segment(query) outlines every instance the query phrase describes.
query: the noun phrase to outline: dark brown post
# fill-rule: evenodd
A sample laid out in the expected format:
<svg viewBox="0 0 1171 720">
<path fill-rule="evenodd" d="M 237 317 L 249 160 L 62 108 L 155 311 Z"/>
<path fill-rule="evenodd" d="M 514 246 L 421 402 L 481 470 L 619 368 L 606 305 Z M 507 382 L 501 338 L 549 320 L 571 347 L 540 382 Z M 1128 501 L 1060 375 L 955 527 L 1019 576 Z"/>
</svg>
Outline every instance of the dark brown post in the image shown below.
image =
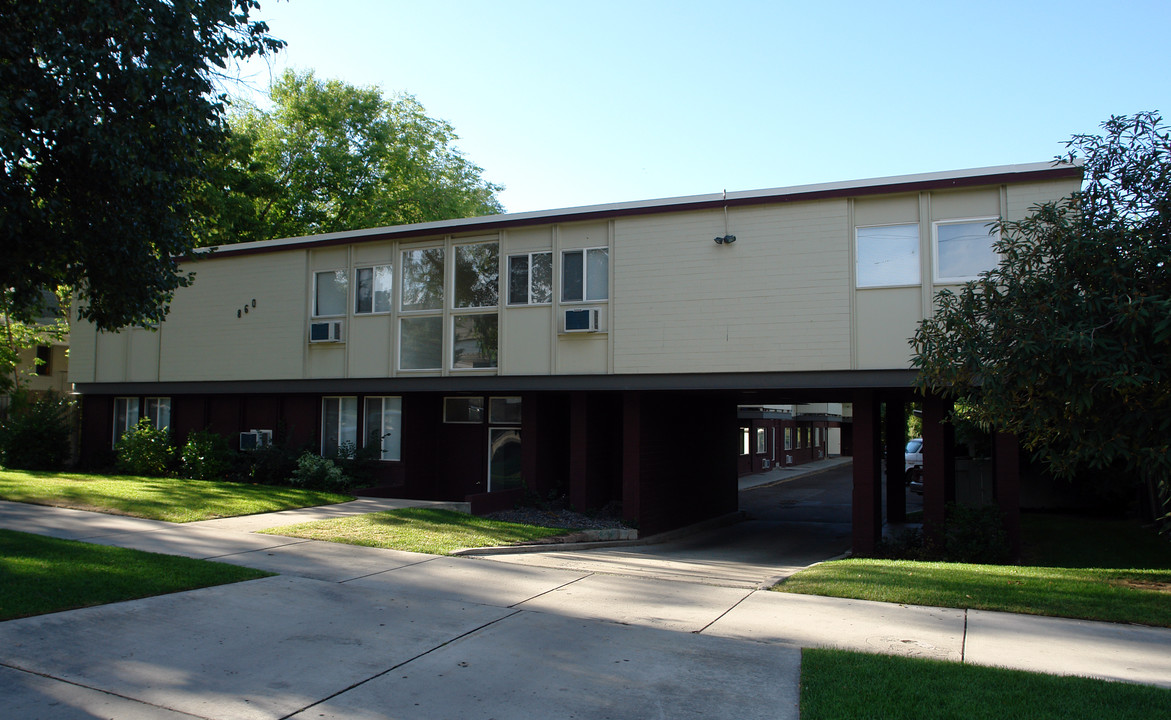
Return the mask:
<svg viewBox="0 0 1171 720">
<path fill-rule="evenodd" d="M 895 400 L 891 399 L 885 402 L 885 431 L 886 441 L 885 445 L 886 455 L 885 469 L 886 485 L 886 515 L 888 522 L 897 523 L 906 521 L 906 490 L 904 474 L 905 462 L 904 458 L 906 425 L 905 405 L 901 399 Z"/>
<path fill-rule="evenodd" d="M 996 432 L 993 439 L 994 477 L 994 490 L 997 502 L 1002 515 L 1012 554 L 1014 560 L 1019 559 L 1021 553 L 1019 443 L 1016 434 Z"/>
<path fill-rule="evenodd" d="M 854 402 L 854 444 L 852 512 L 853 551 L 856 556 L 872 555 L 881 536 L 882 525 L 881 504 L 882 500 L 879 449 L 879 407 L 874 390 L 863 390 L 855 393 Z"/>
<path fill-rule="evenodd" d="M 588 506 L 589 497 L 588 478 L 588 423 L 589 419 L 587 394 L 583 392 L 574 392 L 570 394 L 569 461 L 569 494 L 572 507 L 578 511 L 584 511 Z"/>
<path fill-rule="evenodd" d="M 622 498 L 624 520 L 639 521 L 641 491 L 641 393 L 626 391 L 623 395 Z"/>
<path fill-rule="evenodd" d="M 945 521 L 948 477 L 952 476 L 954 488 L 954 471 L 948 472 L 948 463 L 954 464 L 954 458 L 948 440 L 948 430 L 945 424 L 950 404 L 936 395 L 928 395 L 923 402 L 923 486 L 924 508 L 924 530 L 929 540 L 940 541 Z"/>
</svg>

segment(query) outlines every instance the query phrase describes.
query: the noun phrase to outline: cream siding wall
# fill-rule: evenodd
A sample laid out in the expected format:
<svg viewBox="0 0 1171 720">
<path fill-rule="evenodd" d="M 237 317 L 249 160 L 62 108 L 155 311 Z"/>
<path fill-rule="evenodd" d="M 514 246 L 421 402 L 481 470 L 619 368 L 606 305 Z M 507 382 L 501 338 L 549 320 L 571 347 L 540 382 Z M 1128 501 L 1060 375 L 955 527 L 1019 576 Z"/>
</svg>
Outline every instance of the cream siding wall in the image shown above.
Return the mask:
<svg viewBox="0 0 1171 720">
<path fill-rule="evenodd" d="M 394 291 L 397 308 L 402 249 L 441 244 L 449 248 L 475 239 L 500 242 L 500 340 L 499 369 L 420 374 L 540 374 L 765 372 L 909 368 L 909 338 L 919 320 L 931 311 L 936 286 L 932 283 L 933 220 L 1024 215 L 1034 203 L 1062 196 L 1079 187 L 1076 179 L 1006 186 L 753 206 L 723 210 L 680 212 L 619 217 L 612 220 L 525 227 L 469 238 L 436 237 L 407 242 L 374 242 L 315 249 L 292 249 L 247 256 L 226 255 L 186 265 L 197 273 L 194 286 L 177 291 L 170 316 L 156 332 L 138 329 L 98 334 L 86 322 L 73 324 L 70 378 L 73 382 L 186 381 L 385 377 L 397 374 L 398 313 L 354 316 L 350 290 L 343 344 L 307 343 L 315 271 L 344 269 L 352 275 L 355 268 L 386 264 L 395 267 Z M 903 287 L 855 289 L 855 227 L 916 222 L 920 229 L 921 282 Z M 609 297 L 606 301 L 562 304 L 559 299 L 563 250 L 609 247 Z M 552 252 L 555 294 L 551 305 L 507 306 L 508 255 L 536 251 Z M 564 309 L 571 307 L 599 307 L 602 332 L 572 335 L 560 331 Z M 450 345 L 452 310 L 443 311 L 445 347 Z M 716 245 L 712 238 L 730 233 L 738 238 L 733 245 Z M 448 255 L 448 294 L 454 270 Z"/>
<path fill-rule="evenodd" d="M 716 245 L 712 238 L 726 234 L 723 210 L 650 216 L 616 220 L 614 255 L 612 259 L 614 368 L 617 373 L 736 372 L 849 369 L 850 365 L 850 283 L 849 226 L 845 199 L 729 210 L 727 230 L 738 238 L 734 245 Z"/>
<path fill-rule="evenodd" d="M 206 260 L 184 266 L 197 272 L 193 286 L 177 291 L 169 316 L 157 332 L 162 347 L 159 362 L 161 381 L 288 379 L 305 377 L 309 276 L 307 270 L 307 254 L 304 250 Z"/>
</svg>

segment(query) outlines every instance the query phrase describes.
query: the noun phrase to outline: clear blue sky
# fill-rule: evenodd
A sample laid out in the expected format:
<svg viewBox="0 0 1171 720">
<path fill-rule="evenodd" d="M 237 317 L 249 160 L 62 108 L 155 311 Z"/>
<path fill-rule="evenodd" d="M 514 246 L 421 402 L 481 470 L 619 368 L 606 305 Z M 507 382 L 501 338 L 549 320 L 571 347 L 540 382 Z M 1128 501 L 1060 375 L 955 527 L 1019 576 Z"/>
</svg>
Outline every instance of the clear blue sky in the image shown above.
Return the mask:
<svg viewBox="0 0 1171 720">
<path fill-rule="evenodd" d="M 258 17 L 289 45 L 271 65 L 273 74 L 287 67 L 415 96 L 431 115 L 451 122 L 459 136 L 458 147 L 493 182 L 507 186 L 500 199 L 509 212 L 792 185 L 1050 160 L 1072 133 L 1094 132 L 1107 116 L 1152 109 L 1171 115 L 1171 80 L 1168 57 L 1171 4 L 1168 0 L 932 2 L 713 2 L 551 2 L 400 0 L 262 0 Z M 253 85 L 267 87 L 270 69 L 254 63 L 245 69 Z"/>
</svg>

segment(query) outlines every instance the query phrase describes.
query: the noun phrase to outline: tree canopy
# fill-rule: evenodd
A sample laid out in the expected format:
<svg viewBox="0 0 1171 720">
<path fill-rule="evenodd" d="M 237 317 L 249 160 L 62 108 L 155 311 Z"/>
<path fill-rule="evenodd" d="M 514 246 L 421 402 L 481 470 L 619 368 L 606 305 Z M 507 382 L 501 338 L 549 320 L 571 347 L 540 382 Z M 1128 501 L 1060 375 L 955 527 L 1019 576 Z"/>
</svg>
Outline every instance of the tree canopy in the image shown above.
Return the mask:
<svg viewBox="0 0 1171 720">
<path fill-rule="evenodd" d="M 15 320 L 30 320 L 38 314 L 43 290 L 72 285 L 78 296 L 78 313 L 104 330 L 161 320 L 174 291 L 191 280 L 178 270 L 178 258 L 194 247 L 191 191 L 207 180 L 207 157 L 220 153 L 226 131 L 223 98 L 216 88 L 217 77 L 231 60 L 277 51 L 283 44 L 269 36 L 266 24 L 249 20 L 249 13 L 259 7 L 255 0 L 94 0 L 80 3 L 69 0 L 0 0 L 0 264 L 0 287 L 5 290 L 2 314 Z"/>
<path fill-rule="evenodd" d="M 271 110 L 242 101 L 230 118 L 234 144 L 221 167 L 222 181 L 207 200 L 208 216 L 201 244 L 222 244 L 501 213 L 496 195 L 502 188 L 483 179 L 481 168 L 468 161 L 454 145 L 458 137 L 449 123 L 429 117 L 420 103 L 410 95 L 387 97 L 376 87 L 357 87 L 338 80 L 319 80 L 314 73 L 287 71 L 271 86 Z"/>
<path fill-rule="evenodd" d="M 1070 476 L 1083 467 L 1123 468 L 1167 492 L 1171 468 L 1171 147 L 1167 129 L 1157 112 L 1108 119 L 1100 135 L 1076 135 L 1067 143 L 1068 153 L 1057 160 L 1084 163 L 1084 187 L 1069 197 L 1035 206 L 1025 219 L 998 222 L 1000 265 L 954 292 L 944 291 L 937 296 L 937 314 L 921 323 L 912 341 L 920 388 L 962 401 L 969 416 L 1000 430 L 1018 434 L 1024 446 L 1059 476 Z"/>
</svg>

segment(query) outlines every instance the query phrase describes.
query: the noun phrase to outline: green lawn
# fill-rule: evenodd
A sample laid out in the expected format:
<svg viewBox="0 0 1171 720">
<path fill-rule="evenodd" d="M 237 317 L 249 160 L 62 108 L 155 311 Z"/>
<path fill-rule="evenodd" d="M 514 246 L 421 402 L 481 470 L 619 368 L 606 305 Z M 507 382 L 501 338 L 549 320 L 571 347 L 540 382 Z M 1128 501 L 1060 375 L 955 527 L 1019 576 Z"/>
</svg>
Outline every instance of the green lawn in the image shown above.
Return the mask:
<svg viewBox="0 0 1171 720">
<path fill-rule="evenodd" d="M 265 533 L 366 546 L 433 554 L 446 554 L 461 548 L 505 545 L 564 534 L 569 530 L 504 522 L 446 510 L 419 508 L 408 508 L 365 515 L 304 523 L 265 530 Z"/>
<path fill-rule="evenodd" d="M 958 717 L 967 720 L 1064 720 L 1077 719 L 1146 720 L 1165 716 L 1171 704 L 1171 690 L 1082 678 L 1053 676 L 942 661 L 824 649 L 806 649 L 802 652 L 800 713 L 802 720 L 950 720 Z"/>
<path fill-rule="evenodd" d="M 352 496 L 320 491 L 277 486 L 167 478 L 0 470 L 0 499 L 5 500 L 119 514 L 175 522 L 185 522 L 270 512 L 288 509 L 332 504 L 352 500 Z"/>
<path fill-rule="evenodd" d="M 232 565 L 53 538 L 0 529 L 0 621 L 16 618 L 145 597 L 264 577 L 272 573 Z"/>
<path fill-rule="evenodd" d="M 1171 627 L 1171 543 L 1134 523 L 1053 516 L 1025 516 L 1025 556 L 1030 565 L 1009 566 L 861 559 L 850 559 L 820 564 L 797 574 L 773 588 L 778 591 L 945 607 L 980 609 Z"/>
</svg>

